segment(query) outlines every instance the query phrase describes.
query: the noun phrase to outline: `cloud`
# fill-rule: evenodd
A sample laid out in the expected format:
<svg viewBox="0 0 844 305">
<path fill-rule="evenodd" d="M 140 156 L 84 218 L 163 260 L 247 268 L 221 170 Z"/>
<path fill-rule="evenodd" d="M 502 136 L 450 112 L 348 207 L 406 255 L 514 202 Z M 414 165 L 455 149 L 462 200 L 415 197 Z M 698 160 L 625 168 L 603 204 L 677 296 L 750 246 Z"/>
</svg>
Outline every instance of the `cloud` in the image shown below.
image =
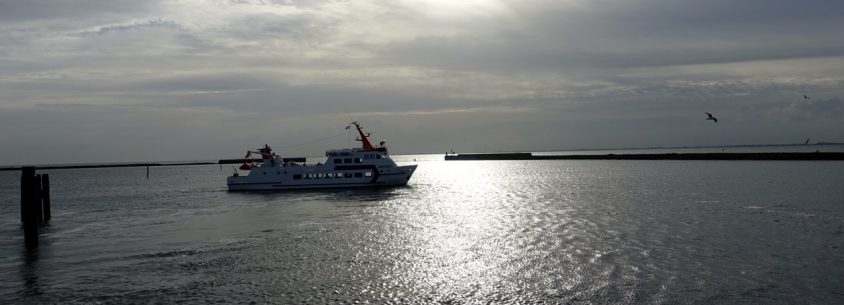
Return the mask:
<svg viewBox="0 0 844 305">
<path fill-rule="evenodd" d="M 790 1 L 750 1 L 737 4 L 733 1 L 710 1 L 695 3 L 668 1 L 628 1 L 623 4 L 579 1 L 546 1 L 539 5 L 534 2 L 510 3 L 511 9 L 508 14 L 476 19 L 457 30 L 447 31 L 453 24 L 430 19 L 423 25 L 433 29 L 388 46 L 388 53 L 398 62 L 410 62 L 425 66 L 435 65 L 444 69 L 504 70 L 521 69 L 529 70 L 644 67 L 738 62 L 764 60 L 840 56 L 844 55 L 844 42 L 833 26 L 841 24 L 834 12 L 844 10 L 844 5 L 823 1 L 796 4 Z"/>
<path fill-rule="evenodd" d="M 797 99 L 784 107 L 777 109 L 778 113 L 791 120 L 800 121 L 811 121 L 821 119 L 827 119 L 844 122 L 844 99 L 837 97 L 826 99 L 815 99 L 801 100 Z"/>
<path fill-rule="evenodd" d="M 175 22 L 161 19 L 153 19 L 140 22 L 134 22 L 127 24 L 100 26 L 93 30 L 89 30 L 79 34 L 84 35 L 88 35 L 92 34 L 103 35 L 123 32 L 148 28 L 162 28 L 177 31 L 183 31 L 184 29 Z"/>
<path fill-rule="evenodd" d="M 57 0 L 31 0 L 27 1 L 1 0 L 0 5 L 0 24 L 5 24 L 25 22 L 45 22 L 51 20 L 59 20 L 90 19 L 105 15 L 122 15 L 128 12 L 135 13 L 150 12 L 158 5 L 159 1 L 112 1 L 78 0 L 71 1 Z"/>
<path fill-rule="evenodd" d="M 844 74 L 844 40 L 838 31 L 844 24 L 840 16 L 844 4 L 820 0 L 681 1 L 637 0 L 612 3 L 573 0 L 507 1 L 318 1 L 197 1 L 0 1 L 0 93 L 1 129 L 10 130 L 14 120 L 35 120 L 44 112 L 91 125 L 59 124 L 30 130 L 33 138 L 51 138 L 55 130 L 88 135 L 91 129 L 132 131 L 133 137 L 168 138 L 169 144 L 193 140 L 205 153 L 220 145 L 213 135 L 248 133 L 257 120 L 266 129 L 285 128 L 298 136 L 320 138 L 334 133 L 331 123 L 347 121 L 350 115 L 367 117 L 376 128 L 409 133 L 450 146 L 477 140 L 477 149 L 517 149 L 520 143 L 526 147 L 607 147 L 614 143 L 653 145 L 692 144 L 702 138 L 711 139 L 712 144 L 742 142 L 740 135 L 773 141 L 787 133 L 822 133 L 831 140 L 844 137 L 840 130 L 828 127 L 839 120 Z M 703 110 L 714 113 L 737 129 L 714 136 L 695 124 Z M 92 149 L 121 143 L 121 137 L 86 137 Z M 794 99 L 805 93 L 817 97 L 810 102 Z M 104 112 L 121 120 L 97 120 Z M 2 152 L 0 161 L 14 154 Z M 397 128 L 386 123 L 409 125 Z"/>
<path fill-rule="evenodd" d="M 375 112 L 362 112 L 348 113 L 352 117 L 383 116 L 425 116 L 449 114 L 474 113 L 477 112 L 498 112 L 505 113 L 528 112 L 536 111 L 537 109 L 524 107 L 520 108 L 512 107 L 493 106 L 491 107 L 459 108 L 448 108 L 433 110 L 402 111 L 392 112 L 383 111 Z"/>
</svg>

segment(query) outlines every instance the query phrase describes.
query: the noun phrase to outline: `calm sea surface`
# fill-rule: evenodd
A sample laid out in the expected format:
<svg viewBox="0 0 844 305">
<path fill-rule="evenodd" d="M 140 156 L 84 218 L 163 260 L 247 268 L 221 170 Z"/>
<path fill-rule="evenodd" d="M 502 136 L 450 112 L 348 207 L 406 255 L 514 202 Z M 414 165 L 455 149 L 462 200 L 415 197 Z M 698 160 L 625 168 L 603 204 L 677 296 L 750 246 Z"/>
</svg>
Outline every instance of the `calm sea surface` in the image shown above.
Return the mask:
<svg viewBox="0 0 844 305">
<path fill-rule="evenodd" d="M 36 252 L 24 249 L 19 217 L 19 172 L 0 172 L 0 303 L 64 304 L 87 303 L 281 303 L 304 304 L 347 303 L 407 304 L 594 303 L 723 303 L 844 304 L 844 162 L 675 161 L 441 161 L 443 156 L 405 156 L 399 162 L 420 164 L 407 188 L 298 192 L 228 193 L 224 181 L 232 169 L 207 166 L 153 168 L 147 181 L 144 168 L 50 170 L 54 217 Z"/>
</svg>

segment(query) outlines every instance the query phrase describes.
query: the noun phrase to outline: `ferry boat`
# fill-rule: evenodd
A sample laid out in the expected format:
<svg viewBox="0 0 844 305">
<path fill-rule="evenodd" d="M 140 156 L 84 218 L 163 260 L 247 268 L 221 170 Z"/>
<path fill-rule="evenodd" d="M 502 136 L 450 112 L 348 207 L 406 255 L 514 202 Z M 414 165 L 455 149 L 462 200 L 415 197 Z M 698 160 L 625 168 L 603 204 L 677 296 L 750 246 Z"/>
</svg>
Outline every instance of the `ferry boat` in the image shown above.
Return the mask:
<svg viewBox="0 0 844 305">
<path fill-rule="evenodd" d="M 267 144 L 256 152 L 261 154 L 260 162 L 254 162 L 251 158 L 252 151 L 248 151 L 244 162 L 239 169 L 249 171 L 247 175 L 242 175 L 236 170 L 232 176 L 227 177 L 228 191 L 285 190 L 300 189 L 374 187 L 387 186 L 399 186 L 407 184 L 418 165 L 398 166 L 390 157 L 383 140 L 378 147 L 373 146 L 369 140 L 370 133 L 364 133 L 358 122 L 353 122 L 345 128 L 356 127 L 359 136 L 356 140 L 362 143 L 361 148 L 339 149 L 325 151 L 327 159 L 324 163 L 307 164 L 305 158 L 283 158 L 273 152 Z"/>
</svg>

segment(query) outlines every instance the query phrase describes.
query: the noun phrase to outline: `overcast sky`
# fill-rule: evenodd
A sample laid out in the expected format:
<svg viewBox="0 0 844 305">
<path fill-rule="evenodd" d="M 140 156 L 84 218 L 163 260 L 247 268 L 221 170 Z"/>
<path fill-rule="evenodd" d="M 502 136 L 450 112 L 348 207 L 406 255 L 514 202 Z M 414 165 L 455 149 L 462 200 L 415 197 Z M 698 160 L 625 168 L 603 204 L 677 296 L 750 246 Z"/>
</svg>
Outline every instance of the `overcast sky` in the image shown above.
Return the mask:
<svg viewBox="0 0 844 305">
<path fill-rule="evenodd" d="M 285 155 L 321 155 L 325 149 L 349 146 L 346 135 L 307 145 L 295 145 L 341 134 L 349 120 L 359 120 L 378 140 L 386 138 L 392 153 L 431 153 L 595 148 L 780 143 L 801 143 L 810 136 L 814 141 L 844 141 L 844 1 L 824 0 L 627 0 L 623 1 L 577 0 L 464 0 L 364 1 L 280 0 L 198 1 L 0 0 L 0 164 L 181 160 L 234 158 L 267 142 Z M 704 111 L 717 115 L 719 122 L 706 121 Z"/>
</svg>

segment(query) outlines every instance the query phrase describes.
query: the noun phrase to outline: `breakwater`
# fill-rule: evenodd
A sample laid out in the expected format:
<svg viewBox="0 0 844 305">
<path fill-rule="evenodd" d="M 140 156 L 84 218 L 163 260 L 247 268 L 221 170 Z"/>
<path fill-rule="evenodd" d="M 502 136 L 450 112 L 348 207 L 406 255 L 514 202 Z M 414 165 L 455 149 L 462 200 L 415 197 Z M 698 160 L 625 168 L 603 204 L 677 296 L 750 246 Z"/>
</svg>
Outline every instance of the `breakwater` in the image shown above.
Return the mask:
<svg viewBox="0 0 844 305">
<path fill-rule="evenodd" d="M 782 152 L 760 153 L 662 153 L 640 154 L 603 154 L 581 155 L 534 155 L 531 153 L 489 153 L 445 154 L 445 161 L 491 160 L 759 160 L 782 161 L 844 161 L 844 153 L 840 152 Z"/>
</svg>

